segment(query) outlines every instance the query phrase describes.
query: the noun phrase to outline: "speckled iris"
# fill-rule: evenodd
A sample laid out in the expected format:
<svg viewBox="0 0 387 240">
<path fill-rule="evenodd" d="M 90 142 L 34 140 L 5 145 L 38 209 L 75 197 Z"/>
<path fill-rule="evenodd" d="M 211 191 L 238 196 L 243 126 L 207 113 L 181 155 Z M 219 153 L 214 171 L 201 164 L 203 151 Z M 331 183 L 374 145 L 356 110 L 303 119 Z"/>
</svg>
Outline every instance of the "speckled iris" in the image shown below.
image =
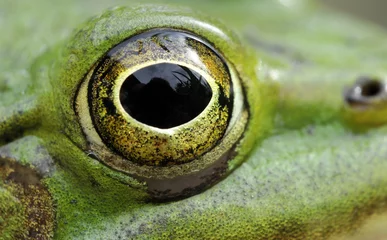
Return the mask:
<svg viewBox="0 0 387 240">
<path fill-rule="evenodd" d="M 123 169 L 134 168 L 123 166 L 129 161 L 140 165 L 157 166 L 169 166 L 191 162 L 215 147 L 224 136 L 232 115 L 234 104 L 233 82 L 226 62 L 221 56 L 210 44 L 191 33 L 169 29 L 153 29 L 127 39 L 111 49 L 106 54 L 91 71 L 88 81 L 88 98 L 91 118 L 98 133 L 104 144 L 124 158 L 123 163 L 117 166 L 116 161 L 109 162 L 110 157 L 103 157 L 108 164 Z"/>
</svg>

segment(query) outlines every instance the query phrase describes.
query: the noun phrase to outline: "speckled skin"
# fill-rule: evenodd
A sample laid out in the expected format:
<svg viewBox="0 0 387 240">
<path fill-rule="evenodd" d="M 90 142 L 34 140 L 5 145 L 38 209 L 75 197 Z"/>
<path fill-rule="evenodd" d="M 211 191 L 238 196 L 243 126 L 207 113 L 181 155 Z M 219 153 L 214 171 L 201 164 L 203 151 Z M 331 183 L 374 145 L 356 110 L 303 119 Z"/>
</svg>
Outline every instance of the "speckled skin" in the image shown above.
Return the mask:
<svg viewBox="0 0 387 240">
<path fill-rule="evenodd" d="M 126 18 L 132 10 L 121 8 L 110 10 L 80 26 L 85 19 L 113 5 L 131 5 L 128 1 L 54 1 L 39 0 L 20 4 L 14 1 L 0 2 L 0 9 L 7 9 L 0 17 L 0 27 L 8 33 L 0 38 L 0 144 L 1 161 L 16 162 L 35 169 L 43 178 L 41 182 L 47 187 L 55 204 L 55 224 L 54 239 L 309 239 L 323 239 L 351 234 L 373 215 L 385 213 L 387 200 L 387 139 L 385 126 L 373 127 L 362 133 L 354 133 L 359 123 L 351 124 L 343 120 L 343 90 L 361 76 L 384 78 L 387 52 L 385 45 L 386 33 L 380 29 L 323 9 L 311 0 L 277 1 L 201 1 L 186 1 L 206 13 L 202 15 L 185 8 L 175 8 L 150 5 L 130 20 Z M 92 157 L 92 152 L 85 152 L 87 142 L 74 109 L 74 99 L 80 82 L 98 59 L 113 46 L 137 31 L 150 27 L 174 27 L 193 31 L 211 42 L 235 68 L 243 83 L 249 105 L 250 118 L 247 129 L 235 156 L 229 161 L 229 170 L 237 167 L 243 159 L 244 163 L 221 182 L 201 193 L 183 200 L 164 203 L 153 203 L 144 191 L 146 187 L 140 182 L 103 165 Z M 22 208 L 9 201 L 0 201 L 0 210 L 17 211 L 16 219 L 8 220 L 20 224 L 0 234 L 2 239 L 12 239 L 27 228 L 19 223 L 24 219 Z M 1 182 L 0 187 L 0 199 L 11 199 L 13 192 Z M 0 230 L 4 229 L 2 218 L 10 216 L 0 211 Z M 211 25 L 217 26 L 222 32 L 216 31 Z M 148 14 L 150 9 L 160 14 Z M 71 30 L 79 26 L 78 30 L 71 34 Z M 52 233 L 47 229 L 46 237 Z"/>
</svg>

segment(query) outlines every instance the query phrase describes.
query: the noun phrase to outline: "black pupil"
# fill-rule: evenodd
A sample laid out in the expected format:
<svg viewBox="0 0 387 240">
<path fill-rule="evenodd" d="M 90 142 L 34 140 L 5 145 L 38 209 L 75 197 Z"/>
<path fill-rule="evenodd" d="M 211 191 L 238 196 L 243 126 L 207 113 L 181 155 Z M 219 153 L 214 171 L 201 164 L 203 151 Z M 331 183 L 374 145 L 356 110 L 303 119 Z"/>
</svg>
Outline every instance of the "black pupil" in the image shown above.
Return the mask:
<svg viewBox="0 0 387 240">
<path fill-rule="evenodd" d="M 122 105 L 129 115 L 135 119 L 145 124 L 163 129 L 175 127 L 190 121 L 199 115 L 207 106 L 212 96 L 212 90 L 203 76 L 193 70 L 181 65 L 168 63 L 161 63 L 145 67 L 135 72 L 126 79 L 121 88 L 120 93 L 120 100 Z"/>
</svg>

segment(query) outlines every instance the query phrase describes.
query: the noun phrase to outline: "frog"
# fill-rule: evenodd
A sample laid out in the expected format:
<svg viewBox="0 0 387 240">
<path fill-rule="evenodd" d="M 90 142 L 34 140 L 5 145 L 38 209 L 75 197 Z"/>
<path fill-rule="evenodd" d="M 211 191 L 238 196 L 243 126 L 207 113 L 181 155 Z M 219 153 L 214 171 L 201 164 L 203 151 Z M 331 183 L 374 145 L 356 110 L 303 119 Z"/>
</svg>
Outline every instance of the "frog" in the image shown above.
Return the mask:
<svg viewBox="0 0 387 240">
<path fill-rule="evenodd" d="M 61 1 L 38 0 L 33 2 L 2 1 L 0 23 L 6 34 L 1 38 L 0 115 L 0 239 L 340 239 L 362 233 L 363 226 L 385 222 L 387 194 L 386 128 L 385 45 L 385 29 L 326 8 L 317 2 L 308 0 L 178 1 L 156 1 L 147 3 L 131 1 Z M 166 127 L 134 118 L 125 107 L 127 95 L 121 91 L 140 70 L 148 71 L 152 66 L 176 69 L 171 71 L 182 86 L 191 85 L 185 80 L 197 76 L 196 80 L 205 79 L 210 87 L 210 99 L 202 112 L 185 122 Z M 174 141 L 160 140 L 165 135 L 176 137 Z M 158 115 L 150 115 L 147 121 L 158 119 Z M 181 130 L 180 126 L 189 126 L 189 130 Z"/>
</svg>

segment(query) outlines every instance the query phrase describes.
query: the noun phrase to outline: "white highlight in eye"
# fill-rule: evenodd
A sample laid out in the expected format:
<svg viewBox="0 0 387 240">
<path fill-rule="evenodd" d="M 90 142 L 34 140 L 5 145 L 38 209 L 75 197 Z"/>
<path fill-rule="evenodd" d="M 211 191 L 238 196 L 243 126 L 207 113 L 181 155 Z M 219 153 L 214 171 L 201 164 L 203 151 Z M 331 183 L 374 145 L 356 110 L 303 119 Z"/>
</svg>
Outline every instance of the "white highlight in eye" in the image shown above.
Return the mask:
<svg viewBox="0 0 387 240">
<path fill-rule="evenodd" d="M 198 64 L 196 65 L 203 69 L 206 69 L 206 67 L 202 61 L 201 60 L 197 52 L 191 49 L 188 49 L 187 51 L 187 55 L 189 56 L 191 60 L 195 62 L 195 64 Z"/>
</svg>

